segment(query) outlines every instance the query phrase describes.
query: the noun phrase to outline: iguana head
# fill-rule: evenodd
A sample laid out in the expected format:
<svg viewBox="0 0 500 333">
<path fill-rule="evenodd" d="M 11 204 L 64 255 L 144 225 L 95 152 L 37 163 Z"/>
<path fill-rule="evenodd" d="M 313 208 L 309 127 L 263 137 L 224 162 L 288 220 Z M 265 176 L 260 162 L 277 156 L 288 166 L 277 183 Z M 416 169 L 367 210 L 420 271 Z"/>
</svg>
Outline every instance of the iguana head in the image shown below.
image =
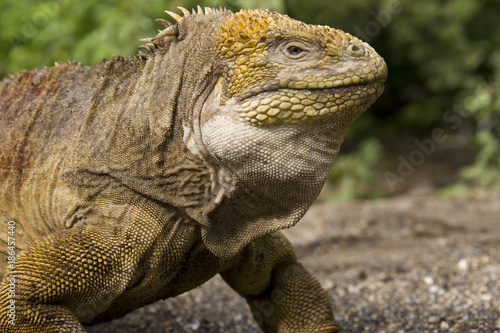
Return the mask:
<svg viewBox="0 0 500 333">
<path fill-rule="evenodd" d="M 209 228 L 205 230 L 204 239 L 213 252 L 220 255 L 234 253 L 252 239 L 271 230 L 289 227 L 299 220 L 319 193 L 332 165 L 348 127 L 360 115 L 375 101 L 382 92 L 387 73 L 386 63 L 369 45 L 342 31 L 323 26 L 308 25 L 284 15 L 264 10 L 243 10 L 237 13 L 209 9 L 191 14 L 183 9 L 184 17 L 170 13 L 178 22 L 147 42 L 153 43 L 145 48 L 155 47 L 171 57 L 184 51 L 186 59 L 177 72 L 183 77 L 176 92 L 176 107 L 182 112 L 186 112 L 184 123 L 184 137 L 187 147 L 207 161 L 214 171 L 212 188 L 214 205 L 207 216 Z M 164 38 L 173 39 L 162 48 Z"/>
<path fill-rule="evenodd" d="M 221 82 L 221 103 L 234 103 L 234 110 L 245 121 L 261 126 L 303 122 L 314 120 L 326 121 L 333 116 L 353 119 L 360 115 L 381 93 L 387 73 L 387 68 L 382 58 L 367 44 L 342 31 L 325 26 L 313 26 L 292 19 L 287 16 L 263 10 L 245 10 L 227 17 L 218 31 L 216 38 L 216 52 L 227 68 Z"/>
</svg>

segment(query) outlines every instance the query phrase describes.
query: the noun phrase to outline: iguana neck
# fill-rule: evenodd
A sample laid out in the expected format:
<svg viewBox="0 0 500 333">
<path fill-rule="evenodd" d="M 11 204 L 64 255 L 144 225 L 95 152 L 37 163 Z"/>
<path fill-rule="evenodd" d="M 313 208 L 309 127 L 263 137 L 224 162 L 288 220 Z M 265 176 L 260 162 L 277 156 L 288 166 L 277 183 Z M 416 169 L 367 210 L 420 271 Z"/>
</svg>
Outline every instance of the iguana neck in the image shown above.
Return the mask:
<svg viewBox="0 0 500 333">
<path fill-rule="evenodd" d="M 200 218 L 213 208 L 211 204 L 214 195 L 213 178 L 213 170 L 200 154 L 193 153 L 186 145 L 186 133 L 193 133 L 192 129 L 196 127 L 195 110 L 200 109 L 214 84 L 213 72 L 207 45 L 200 45 L 199 39 L 191 35 L 181 37 L 173 37 L 171 43 L 155 50 L 147 59 L 139 62 L 139 67 L 132 71 L 128 71 L 112 61 L 108 64 L 107 79 L 103 81 L 97 90 L 88 110 L 88 115 L 76 146 L 83 147 L 74 156 L 75 165 L 71 168 L 73 172 L 83 172 L 112 177 L 133 190 L 165 203 L 184 210 L 201 223 L 205 223 L 206 219 Z M 124 62 L 133 63 L 140 61 L 128 59 Z M 202 40 L 200 44 L 210 43 L 206 40 Z"/>
</svg>

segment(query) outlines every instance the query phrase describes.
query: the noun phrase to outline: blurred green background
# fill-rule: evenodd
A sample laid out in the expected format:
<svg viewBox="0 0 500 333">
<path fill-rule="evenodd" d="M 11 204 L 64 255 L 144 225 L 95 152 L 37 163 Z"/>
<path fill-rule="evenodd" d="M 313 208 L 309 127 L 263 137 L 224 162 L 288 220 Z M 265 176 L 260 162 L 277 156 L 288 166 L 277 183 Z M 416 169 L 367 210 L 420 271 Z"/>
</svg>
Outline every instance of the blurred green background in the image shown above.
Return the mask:
<svg viewBox="0 0 500 333">
<path fill-rule="evenodd" d="M 388 61 L 389 77 L 385 92 L 372 108 L 356 122 L 349 132 L 323 197 L 328 199 L 347 200 L 358 198 L 376 198 L 406 193 L 436 193 L 444 195 L 469 195 L 477 192 L 499 191 L 500 184 L 500 2 L 496 0 L 361 0 L 355 1 L 341 0 L 131 0 L 127 1 L 109 0 L 3 0 L 0 4 L 0 78 L 27 69 L 53 65 L 55 61 L 76 60 L 91 65 L 117 54 L 125 56 L 136 54 L 140 38 L 153 35 L 161 26 L 153 21 L 156 17 L 166 17 L 162 10 L 178 11 L 175 6 L 192 8 L 197 5 L 215 7 L 222 6 L 235 11 L 241 8 L 267 8 L 281 12 L 308 23 L 327 25 L 344 30 L 370 43 Z"/>
</svg>

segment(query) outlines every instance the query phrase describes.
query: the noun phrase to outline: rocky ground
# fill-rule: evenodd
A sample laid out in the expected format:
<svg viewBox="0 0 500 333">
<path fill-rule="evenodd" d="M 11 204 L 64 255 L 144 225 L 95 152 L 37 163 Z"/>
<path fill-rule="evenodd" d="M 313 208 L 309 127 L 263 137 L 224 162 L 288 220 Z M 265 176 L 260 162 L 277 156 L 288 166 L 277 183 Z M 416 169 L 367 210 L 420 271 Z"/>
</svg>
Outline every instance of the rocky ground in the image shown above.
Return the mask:
<svg viewBox="0 0 500 333">
<path fill-rule="evenodd" d="M 307 268 L 316 275 L 331 297 L 337 319 L 345 332 L 427 332 L 500 333 L 500 195 L 484 195 L 471 199 L 441 199 L 431 195 L 422 197 L 412 195 L 377 201 L 336 204 L 326 203 L 315 204 L 301 222 L 286 233 L 297 249 L 297 255 Z M 121 319 L 108 323 L 86 328 L 90 333 L 122 332 L 126 333 L 201 332 L 259 332 L 243 300 L 223 283 L 218 277 L 197 289 L 172 300 L 162 301 L 137 310 Z"/>
</svg>

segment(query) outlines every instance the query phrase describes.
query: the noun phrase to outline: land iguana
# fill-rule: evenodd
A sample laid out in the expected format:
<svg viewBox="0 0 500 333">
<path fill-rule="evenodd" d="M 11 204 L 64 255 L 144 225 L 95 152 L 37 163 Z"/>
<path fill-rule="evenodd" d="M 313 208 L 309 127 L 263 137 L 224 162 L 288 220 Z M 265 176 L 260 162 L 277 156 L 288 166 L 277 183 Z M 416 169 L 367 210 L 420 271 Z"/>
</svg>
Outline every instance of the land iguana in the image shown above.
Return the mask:
<svg viewBox="0 0 500 333">
<path fill-rule="evenodd" d="M 242 10 L 236 13 L 211 8 L 190 12 L 182 8 L 183 16 L 170 12 L 176 23 L 159 20 L 165 27 L 156 37 L 144 39 L 146 51 L 128 59 L 117 56 L 91 67 L 68 62 L 7 77 L 0 84 L 0 277 L 0 331 L 25 333 L 56 332 L 85 332 L 81 322 L 98 323 L 119 317 L 139 307 L 186 292 L 218 274 L 246 300 L 263 332 L 336 332 L 338 328 L 328 296 L 314 277 L 297 261 L 292 246 L 278 230 L 295 225 L 317 197 L 338 152 L 347 129 L 381 94 L 388 70 L 383 59 L 367 44 L 344 32 L 325 26 L 312 26 L 268 10 Z M 272 308 L 272 315 L 262 311 L 262 304 Z"/>
</svg>

